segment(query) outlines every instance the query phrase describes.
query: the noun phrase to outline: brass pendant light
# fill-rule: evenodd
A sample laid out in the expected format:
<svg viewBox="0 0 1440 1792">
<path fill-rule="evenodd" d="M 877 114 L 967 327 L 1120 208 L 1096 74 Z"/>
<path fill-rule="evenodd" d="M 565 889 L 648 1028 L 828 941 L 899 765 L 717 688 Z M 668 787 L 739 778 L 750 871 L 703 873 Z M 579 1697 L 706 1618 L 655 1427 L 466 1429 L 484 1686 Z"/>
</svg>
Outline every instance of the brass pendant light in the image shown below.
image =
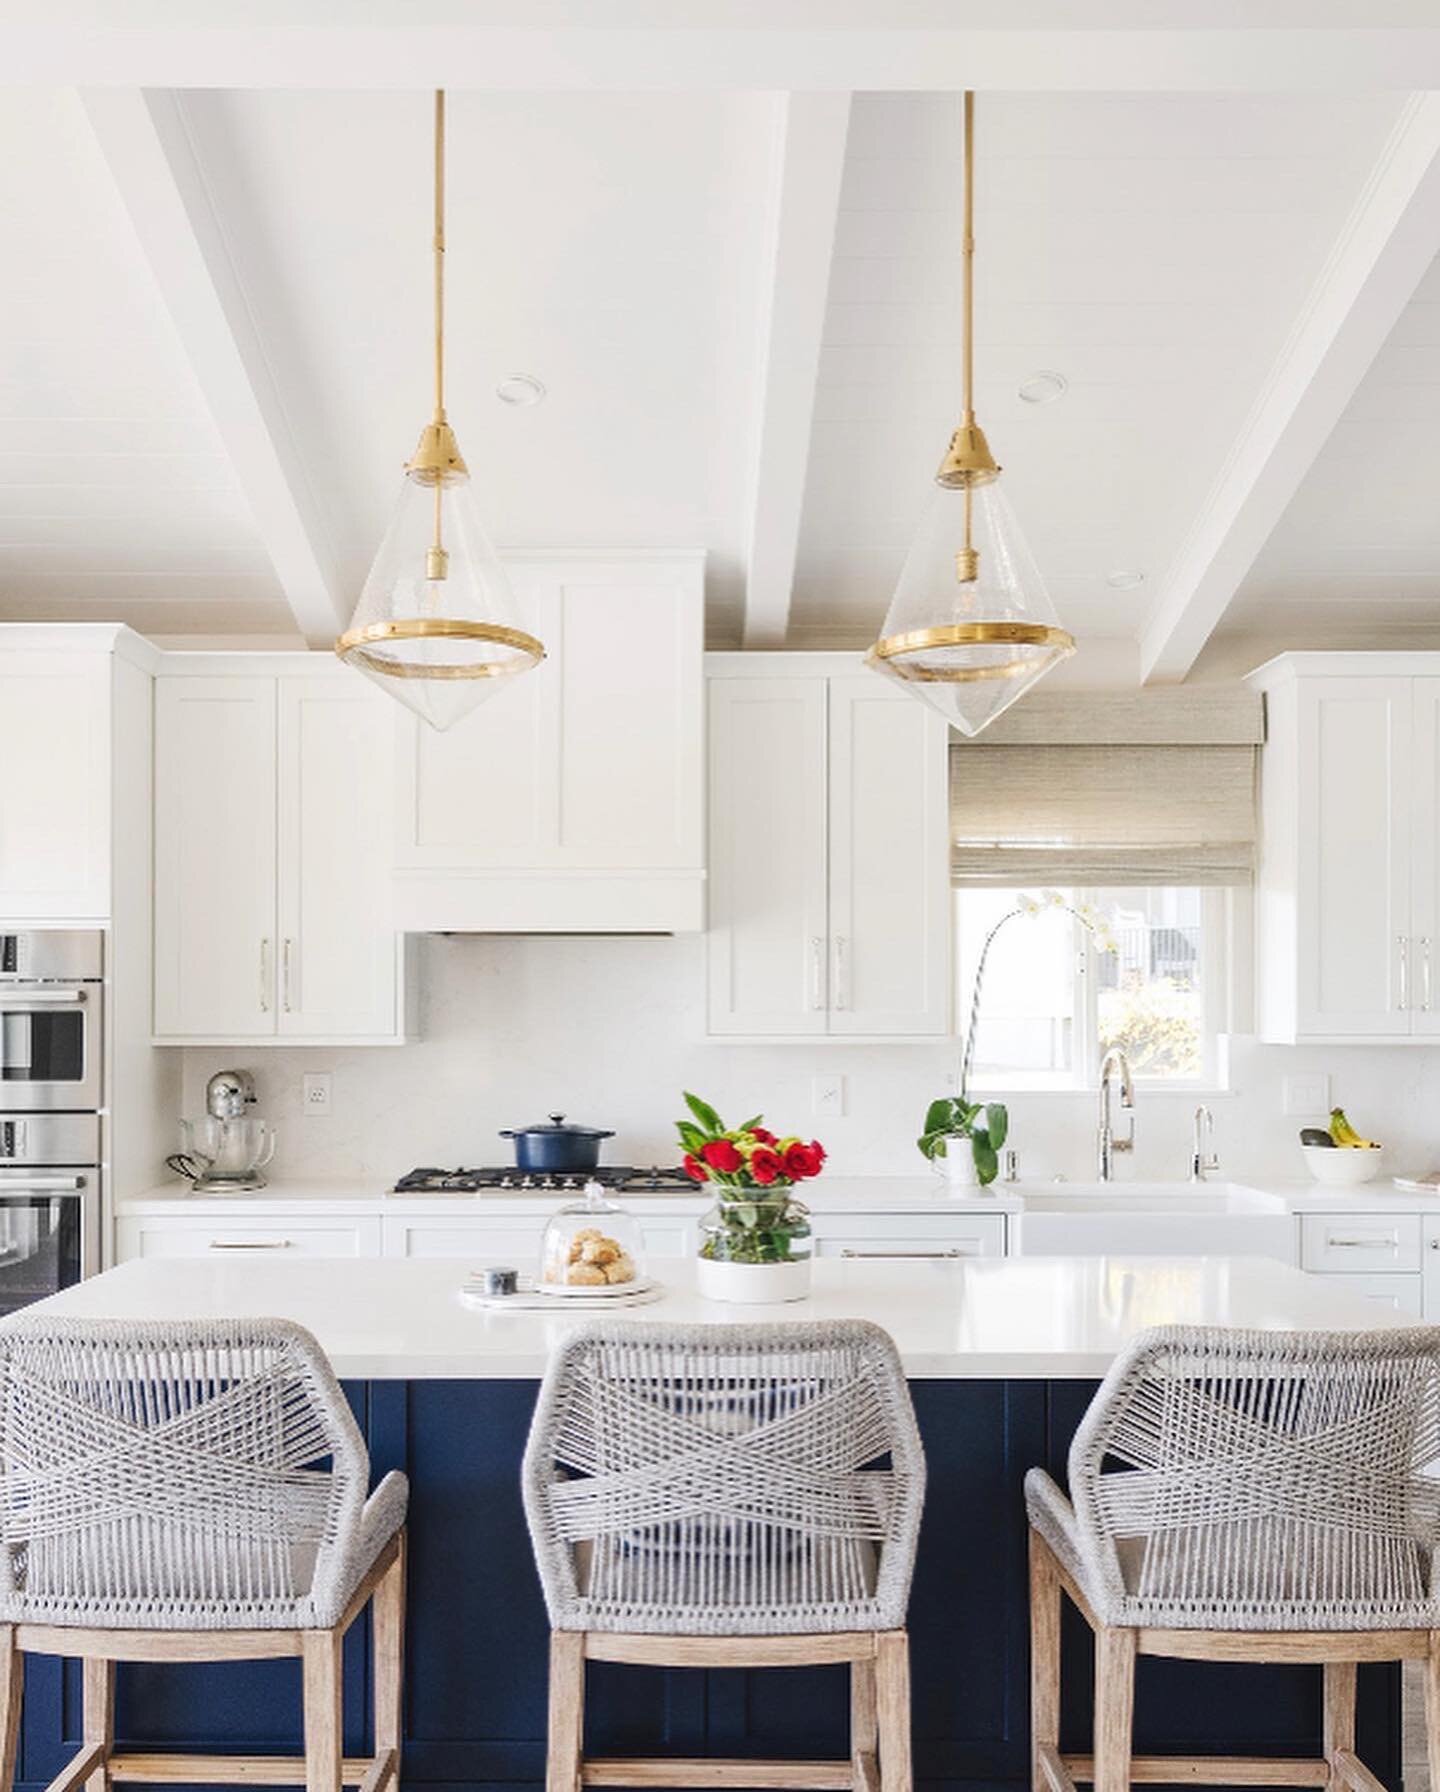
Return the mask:
<svg viewBox="0 0 1440 1792">
<path fill-rule="evenodd" d="M 541 643 L 526 630 L 513 590 L 481 520 L 462 455 L 446 415 L 444 399 L 444 252 L 445 95 L 434 95 L 434 411 L 406 468 L 400 496 L 346 632 L 336 641 L 335 652 L 439 730 L 448 728 L 516 675 L 535 667 L 545 656 Z"/>
<path fill-rule="evenodd" d="M 964 93 L 964 216 L 962 246 L 963 351 L 963 414 L 935 476 L 936 488 L 909 550 L 880 637 L 867 653 L 867 664 L 902 681 L 967 736 L 975 736 L 1075 648 L 1073 637 L 1062 629 L 1044 583 L 997 482 L 1001 473 L 975 416 L 973 404 L 973 179 L 974 93 Z"/>
</svg>

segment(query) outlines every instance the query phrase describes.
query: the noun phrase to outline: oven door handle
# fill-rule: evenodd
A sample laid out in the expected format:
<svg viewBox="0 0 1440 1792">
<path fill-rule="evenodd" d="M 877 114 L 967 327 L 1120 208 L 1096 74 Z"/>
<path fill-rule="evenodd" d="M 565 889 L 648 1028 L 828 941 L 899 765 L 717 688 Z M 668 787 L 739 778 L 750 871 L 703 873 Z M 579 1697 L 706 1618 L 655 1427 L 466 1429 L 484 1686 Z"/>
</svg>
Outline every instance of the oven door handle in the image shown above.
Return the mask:
<svg viewBox="0 0 1440 1792">
<path fill-rule="evenodd" d="M 10 1193 L 67 1191 L 78 1191 L 86 1187 L 86 1178 L 80 1175 L 66 1176 L 28 1175 L 13 1180 L 0 1171 L 0 1196 Z"/>
<path fill-rule="evenodd" d="M 74 988 L 59 988 L 55 989 L 26 989 L 11 995 L 0 990 L 0 1009 L 23 1009 L 32 1005 L 41 1006 L 83 1003 L 86 999 L 86 991 Z"/>
</svg>

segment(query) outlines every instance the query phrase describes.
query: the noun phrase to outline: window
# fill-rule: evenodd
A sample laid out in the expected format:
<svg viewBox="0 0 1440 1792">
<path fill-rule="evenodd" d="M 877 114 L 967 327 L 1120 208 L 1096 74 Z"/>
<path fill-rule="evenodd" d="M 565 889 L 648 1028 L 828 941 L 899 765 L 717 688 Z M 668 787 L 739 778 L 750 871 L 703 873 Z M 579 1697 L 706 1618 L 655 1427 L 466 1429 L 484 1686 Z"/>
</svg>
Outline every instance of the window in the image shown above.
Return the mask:
<svg viewBox="0 0 1440 1792">
<path fill-rule="evenodd" d="M 987 955 L 971 1081 L 975 1089 L 1092 1088 L 1105 1050 L 1116 1045 L 1125 1051 L 1137 1079 L 1178 1087 L 1212 1085 L 1220 1079 L 1216 1039 L 1227 1023 L 1226 944 L 1232 892 L 1223 888 L 1151 885 L 1072 888 L 1055 893 L 1069 908 L 1094 911 L 1114 948 L 1106 950 L 1093 932 L 1059 906 L 1004 920 L 1036 892 L 981 885 L 955 890 L 958 978 L 957 1007 L 962 1033 L 968 1023 L 977 969 L 987 935 L 1002 922 Z"/>
</svg>

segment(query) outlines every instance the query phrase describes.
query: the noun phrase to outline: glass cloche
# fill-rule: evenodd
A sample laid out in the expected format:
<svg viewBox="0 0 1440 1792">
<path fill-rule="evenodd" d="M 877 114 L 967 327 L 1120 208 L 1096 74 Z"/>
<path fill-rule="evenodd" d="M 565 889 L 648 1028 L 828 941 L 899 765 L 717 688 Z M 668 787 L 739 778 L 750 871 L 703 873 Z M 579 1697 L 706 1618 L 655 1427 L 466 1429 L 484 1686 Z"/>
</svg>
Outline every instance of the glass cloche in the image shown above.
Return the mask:
<svg viewBox="0 0 1440 1792">
<path fill-rule="evenodd" d="M 586 1183 L 582 1200 L 562 1206 L 548 1222 L 542 1244 L 540 1278 L 542 1286 L 551 1289 L 595 1290 L 639 1283 L 645 1275 L 640 1224 L 630 1212 L 609 1198 L 597 1180 Z"/>
</svg>

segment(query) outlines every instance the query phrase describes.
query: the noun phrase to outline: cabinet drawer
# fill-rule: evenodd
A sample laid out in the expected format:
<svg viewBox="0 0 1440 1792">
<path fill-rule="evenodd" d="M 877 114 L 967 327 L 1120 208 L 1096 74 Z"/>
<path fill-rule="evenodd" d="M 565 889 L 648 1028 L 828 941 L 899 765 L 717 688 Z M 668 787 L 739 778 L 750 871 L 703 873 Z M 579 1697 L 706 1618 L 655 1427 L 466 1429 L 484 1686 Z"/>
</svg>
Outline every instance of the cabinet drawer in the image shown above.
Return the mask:
<svg viewBox="0 0 1440 1792">
<path fill-rule="evenodd" d="M 1422 1316 L 1422 1278 L 1418 1275 L 1387 1273 L 1352 1273 L 1339 1272 L 1326 1275 L 1326 1287 L 1337 1289 L 1375 1303 L 1377 1307 L 1419 1323 Z"/>
<path fill-rule="evenodd" d="M 999 1213 L 974 1215 L 920 1214 L 819 1215 L 813 1221 L 816 1256 L 832 1258 L 845 1256 L 882 1259 L 1004 1256 L 1006 1244 L 1006 1218 Z"/>
<path fill-rule="evenodd" d="M 153 1258 L 243 1257 L 289 1259 L 300 1257 L 371 1257 L 379 1255 L 379 1226 L 376 1220 L 296 1220 L 285 1215 L 264 1220 L 258 1216 L 234 1221 L 219 1215 L 209 1219 L 186 1216 L 182 1219 L 155 1218 L 121 1219 L 117 1227 L 117 1259 Z"/>
<path fill-rule="evenodd" d="M 1417 1272 L 1421 1266 L 1421 1217 L 1415 1214 L 1363 1215 L 1302 1215 L 1301 1248 L 1301 1268 L 1315 1272 Z"/>
<path fill-rule="evenodd" d="M 532 1220 L 468 1218 L 423 1220 L 386 1219 L 384 1223 L 384 1255 L 417 1259 L 461 1259 L 480 1264 L 503 1264 L 531 1274 L 538 1263 L 546 1216 Z M 658 1219 L 642 1225 L 642 1244 L 648 1258 L 687 1256 L 696 1251 L 695 1223 L 684 1219 Z"/>
</svg>

